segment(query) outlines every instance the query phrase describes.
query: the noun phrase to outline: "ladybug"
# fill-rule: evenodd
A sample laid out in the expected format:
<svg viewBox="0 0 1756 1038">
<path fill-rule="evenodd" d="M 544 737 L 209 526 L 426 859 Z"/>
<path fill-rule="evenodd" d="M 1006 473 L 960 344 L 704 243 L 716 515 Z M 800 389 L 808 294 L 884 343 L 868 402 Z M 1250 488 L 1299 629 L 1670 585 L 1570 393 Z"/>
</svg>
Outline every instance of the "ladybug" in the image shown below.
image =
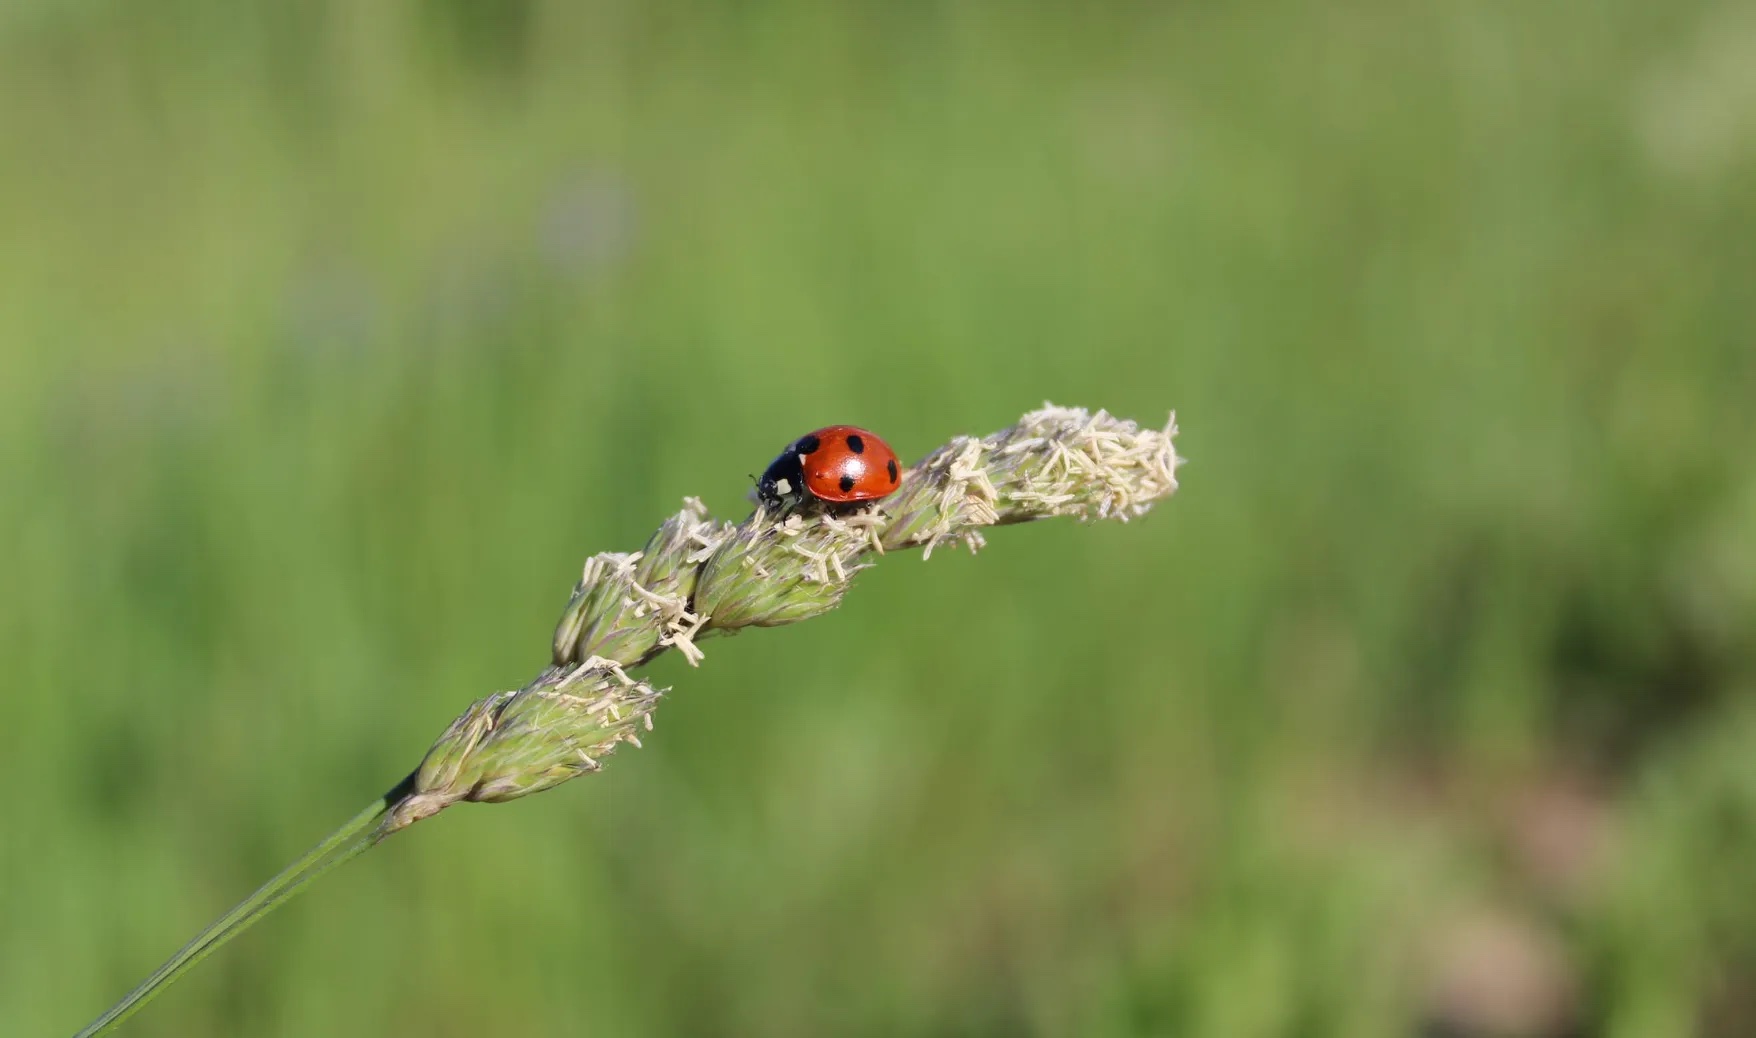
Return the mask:
<svg viewBox="0 0 1756 1038">
<path fill-rule="evenodd" d="M 854 426 L 836 425 L 816 430 L 795 440 L 771 463 L 758 482 L 757 497 L 765 504 L 778 507 L 806 495 L 831 504 L 846 504 L 884 498 L 898 487 L 901 473 L 895 452 L 876 434 Z"/>
</svg>

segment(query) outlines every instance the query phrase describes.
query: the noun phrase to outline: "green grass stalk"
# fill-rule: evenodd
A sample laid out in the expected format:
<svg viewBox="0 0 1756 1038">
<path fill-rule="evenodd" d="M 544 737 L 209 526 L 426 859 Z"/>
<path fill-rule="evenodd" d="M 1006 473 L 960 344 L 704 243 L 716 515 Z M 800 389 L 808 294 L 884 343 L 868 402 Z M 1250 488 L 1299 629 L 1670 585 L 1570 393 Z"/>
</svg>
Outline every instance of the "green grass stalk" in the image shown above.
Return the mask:
<svg viewBox="0 0 1756 1038">
<path fill-rule="evenodd" d="M 704 658 L 697 639 L 750 627 L 777 627 L 820 615 L 839 605 L 855 574 L 887 552 L 961 545 L 973 551 L 985 544 L 981 529 L 1056 517 L 1129 521 L 1177 490 L 1174 418 L 1161 432 L 1099 412 L 1047 405 L 986 438 L 957 437 L 910 467 L 894 495 L 851 511 L 808 506 L 775 515 L 760 507 L 743 523 L 716 522 L 696 498 L 662 524 L 640 553 L 603 553 L 589 559 L 555 632 L 551 665 L 521 690 L 496 692 L 480 700 L 453 721 L 410 776 L 205 930 L 75 1038 L 95 1038 L 112 1030 L 201 960 L 333 868 L 369 849 L 388 835 L 461 802 L 498 803 L 538 792 L 601 768 L 603 760 L 624 743 L 638 747 L 663 692 L 625 672 L 674 647 L 694 666 Z"/>
<path fill-rule="evenodd" d="M 131 992 L 77 1034 L 75 1038 L 92 1038 L 113 1031 L 183 974 L 327 872 L 366 851 L 383 838 L 377 829 L 384 816 L 401 798 L 400 791 L 393 791 L 367 807 L 225 914 L 181 948 Z"/>
</svg>

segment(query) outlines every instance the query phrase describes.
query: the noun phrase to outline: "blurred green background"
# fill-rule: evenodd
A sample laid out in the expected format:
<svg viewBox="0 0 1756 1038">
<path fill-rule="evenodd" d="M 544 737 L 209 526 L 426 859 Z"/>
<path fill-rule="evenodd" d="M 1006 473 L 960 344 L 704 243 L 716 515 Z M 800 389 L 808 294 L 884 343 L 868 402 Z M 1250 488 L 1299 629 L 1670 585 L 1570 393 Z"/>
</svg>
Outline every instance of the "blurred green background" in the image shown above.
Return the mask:
<svg viewBox="0 0 1756 1038">
<path fill-rule="evenodd" d="M 955 434 L 995 431 L 1045 399 L 1183 427 L 1184 490 L 1139 524 L 1006 528 L 983 554 L 888 557 L 825 619 L 708 643 L 699 671 L 665 658 L 651 676 L 674 687 L 651 738 L 597 776 L 502 808 L 463 807 L 390 841 L 223 951 L 130 1023 L 127 1035 L 1607 1036 L 1756 1034 L 1756 120 L 1756 17 L 1736 2 L 1102 4 L 582 4 L 563 1 L 17 3 L 0 4 L 0 681 L 0 1032 L 69 1035 L 194 932 L 402 775 L 471 699 L 533 677 L 583 558 L 636 547 L 686 493 L 737 519 L 753 474 L 793 435 L 831 421 L 871 425 L 911 459 Z"/>
</svg>

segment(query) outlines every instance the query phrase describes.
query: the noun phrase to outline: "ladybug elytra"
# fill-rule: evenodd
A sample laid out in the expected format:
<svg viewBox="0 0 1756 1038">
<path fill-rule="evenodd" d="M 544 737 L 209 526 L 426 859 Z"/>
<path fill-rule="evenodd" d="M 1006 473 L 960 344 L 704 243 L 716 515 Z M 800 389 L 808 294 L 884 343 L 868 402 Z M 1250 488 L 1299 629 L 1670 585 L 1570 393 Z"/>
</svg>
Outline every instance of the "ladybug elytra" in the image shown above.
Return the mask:
<svg viewBox="0 0 1756 1038">
<path fill-rule="evenodd" d="M 794 441 L 767 467 L 758 484 L 758 496 L 764 503 L 777 506 L 805 494 L 835 505 L 871 500 L 891 494 L 899 485 L 901 472 L 896 454 L 881 438 L 867 430 L 846 424 L 821 428 Z"/>
</svg>

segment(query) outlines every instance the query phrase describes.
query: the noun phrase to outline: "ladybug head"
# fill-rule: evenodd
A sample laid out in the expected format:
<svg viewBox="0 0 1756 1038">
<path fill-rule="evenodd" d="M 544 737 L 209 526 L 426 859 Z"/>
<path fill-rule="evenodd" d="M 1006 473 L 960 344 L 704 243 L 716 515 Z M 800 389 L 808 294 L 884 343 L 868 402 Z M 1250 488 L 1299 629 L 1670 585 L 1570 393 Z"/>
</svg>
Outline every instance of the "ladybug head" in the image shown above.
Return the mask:
<svg viewBox="0 0 1756 1038">
<path fill-rule="evenodd" d="M 798 504 L 805 495 L 802 468 L 799 456 L 790 445 L 770 465 L 756 482 L 756 494 L 758 501 L 772 509 L 783 509 Z"/>
</svg>

